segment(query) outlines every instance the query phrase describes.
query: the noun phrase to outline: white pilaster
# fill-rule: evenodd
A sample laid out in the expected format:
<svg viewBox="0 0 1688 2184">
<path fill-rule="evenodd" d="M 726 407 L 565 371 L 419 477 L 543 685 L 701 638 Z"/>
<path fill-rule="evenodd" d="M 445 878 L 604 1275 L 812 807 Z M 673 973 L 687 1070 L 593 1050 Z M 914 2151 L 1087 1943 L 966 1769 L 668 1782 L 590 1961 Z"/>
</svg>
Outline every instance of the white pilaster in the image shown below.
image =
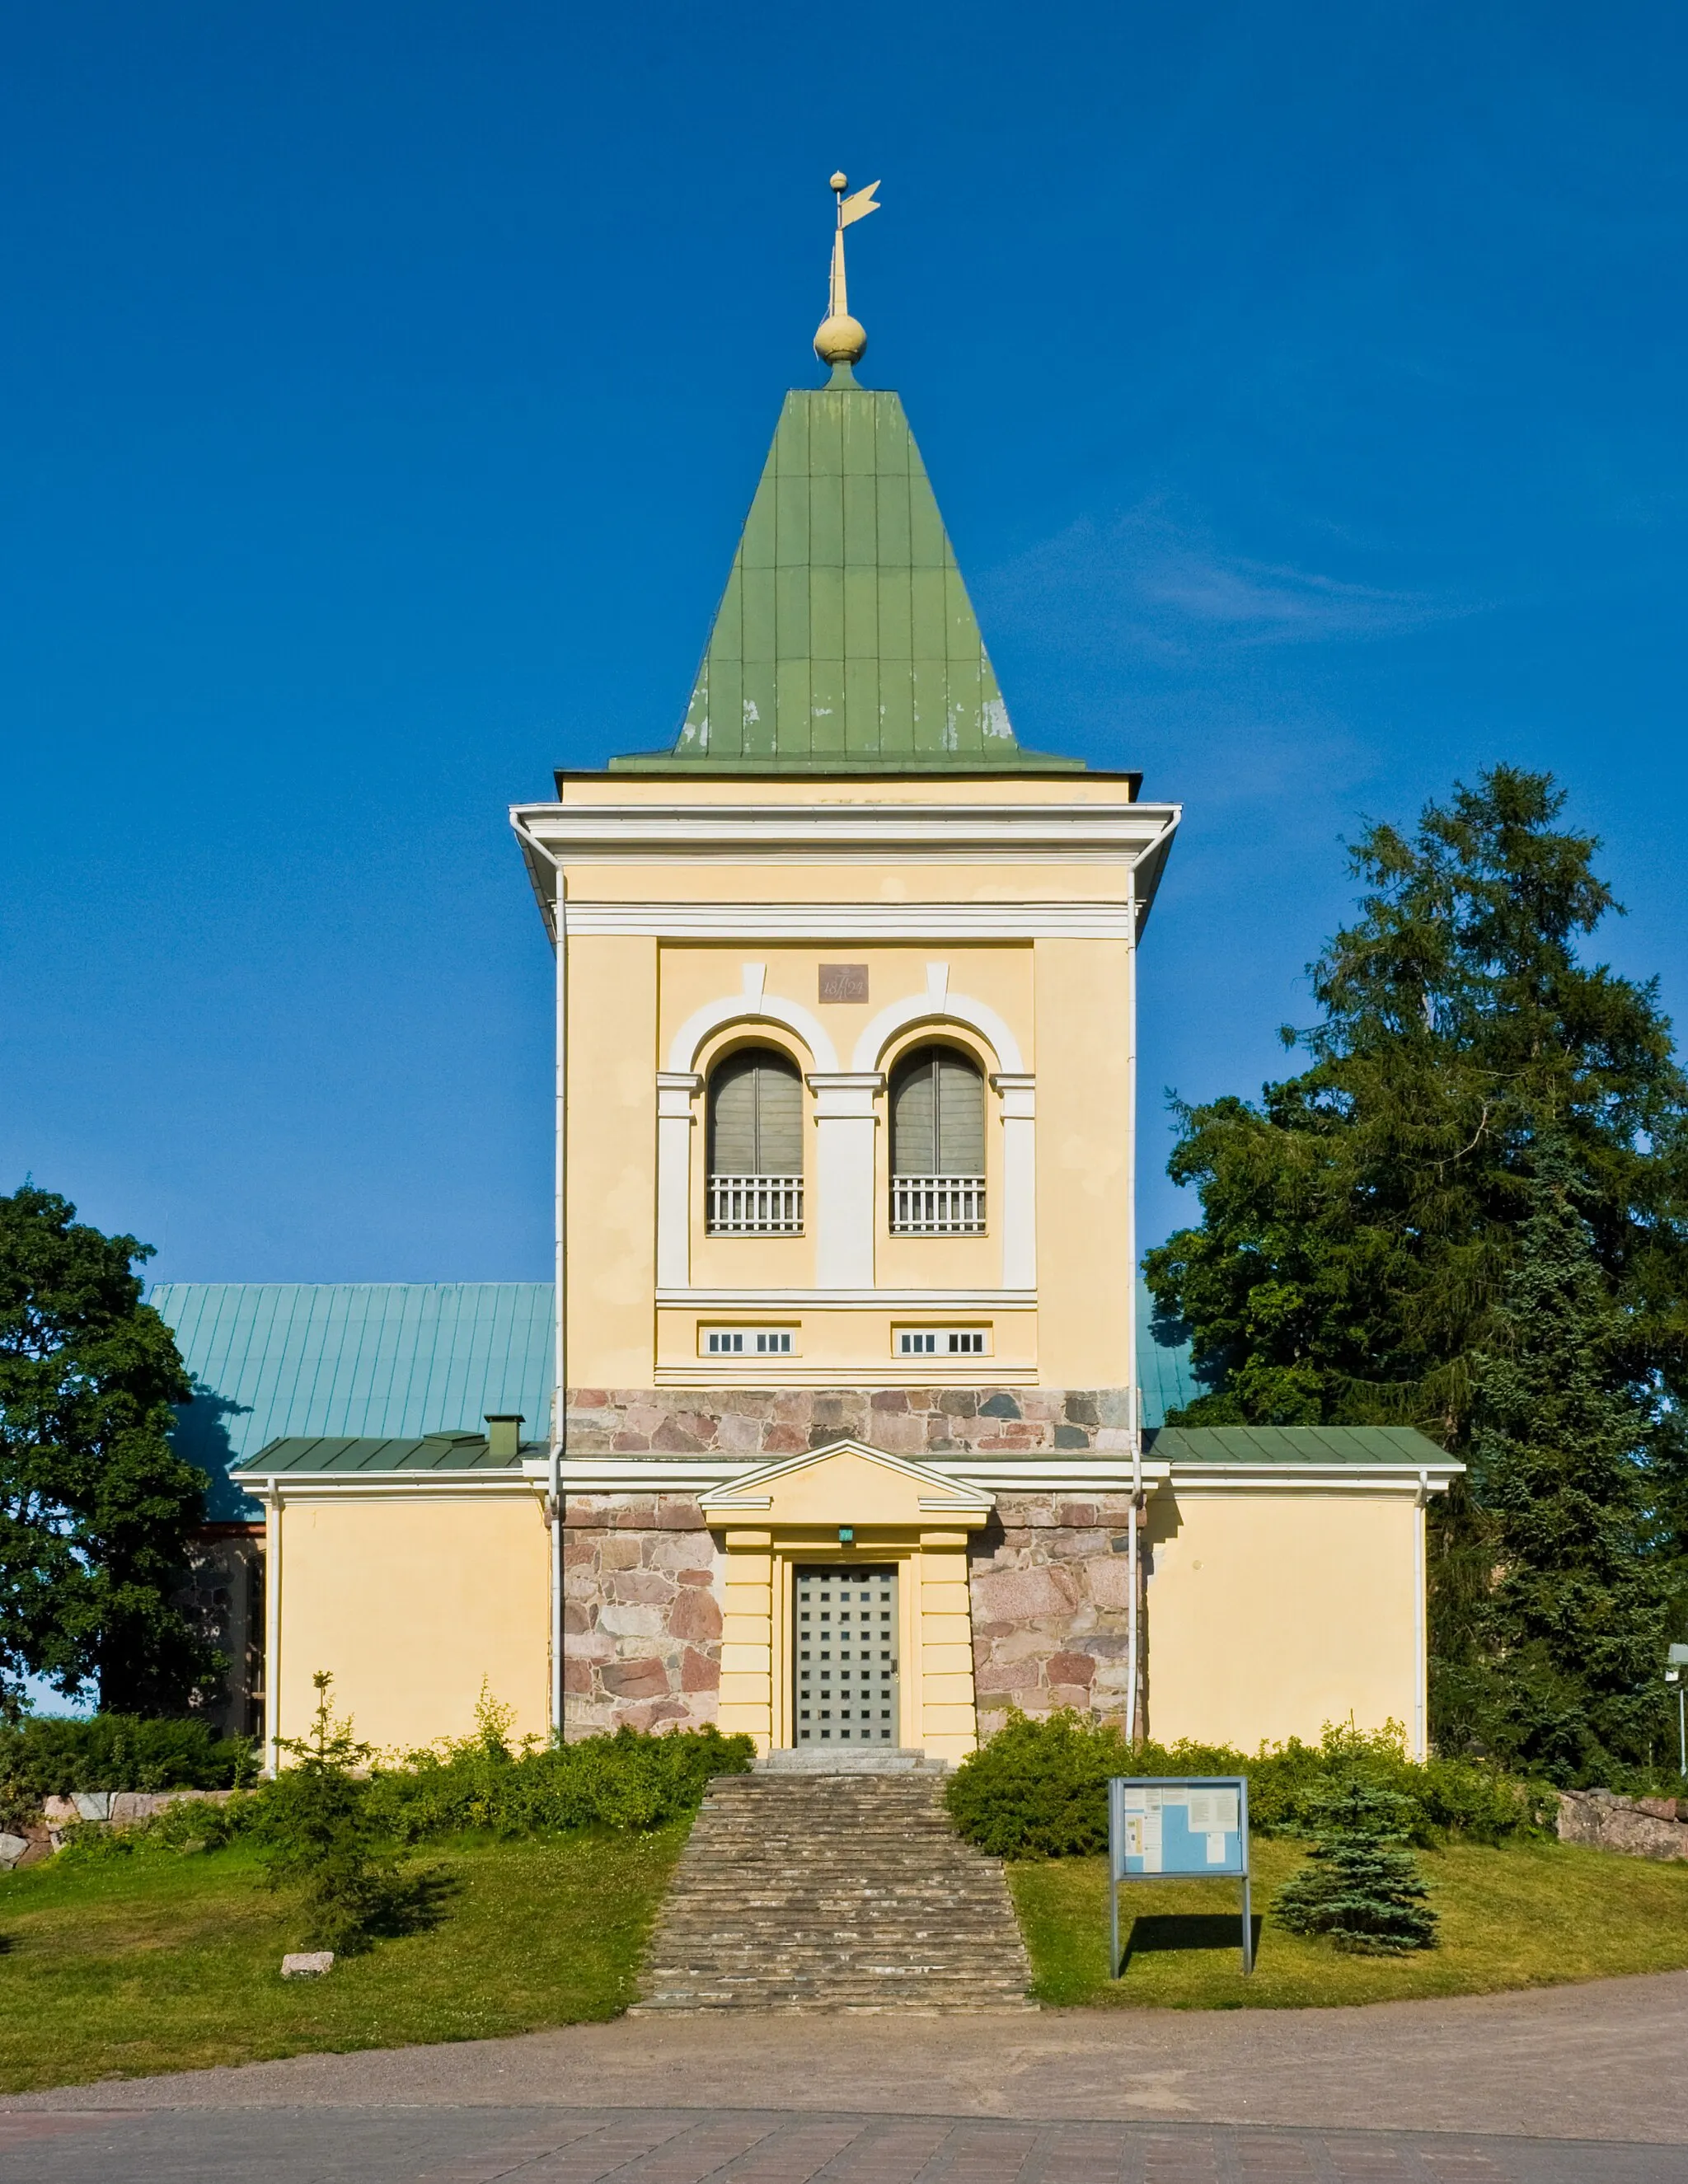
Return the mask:
<svg viewBox="0 0 1688 2184">
<path fill-rule="evenodd" d="M 1002 1201 L 1000 1221 L 1003 1287 L 1031 1289 L 1036 1283 L 1035 1078 L 1029 1073 L 997 1072 L 989 1080 L 1000 1096 L 1002 1128 Z"/>
<path fill-rule="evenodd" d="M 657 1281 L 659 1287 L 682 1286 L 689 1283 L 690 1190 L 690 1156 L 694 1100 L 704 1080 L 693 1072 L 662 1072 L 657 1074 Z"/>
<path fill-rule="evenodd" d="M 812 1072 L 805 1079 L 814 1096 L 816 1133 L 814 1195 L 815 1281 L 817 1287 L 871 1287 L 874 1281 L 876 1096 L 886 1082 L 882 1072 Z"/>
</svg>

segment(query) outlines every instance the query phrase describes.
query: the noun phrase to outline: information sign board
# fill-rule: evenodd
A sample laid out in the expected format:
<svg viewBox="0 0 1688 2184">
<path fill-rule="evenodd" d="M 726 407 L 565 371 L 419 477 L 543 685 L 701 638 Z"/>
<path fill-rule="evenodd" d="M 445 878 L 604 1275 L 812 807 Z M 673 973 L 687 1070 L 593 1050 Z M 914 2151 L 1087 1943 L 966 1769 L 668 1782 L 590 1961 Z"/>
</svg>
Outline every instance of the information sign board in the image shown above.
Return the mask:
<svg viewBox="0 0 1688 2184">
<path fill-rule="evenodd" d="M 1122 1882 L 1157 1878 L 1240 1880 L 1242 1885 L 1242 1958 L 1245 1974 L 1253 1970 L 1246 1777 L 1115 1778 L 1109 1781 L 1109 1862 L 1112 1945 L 1111 1975 L 1120 1976 L 1118 1886 Z"/>
</svg>

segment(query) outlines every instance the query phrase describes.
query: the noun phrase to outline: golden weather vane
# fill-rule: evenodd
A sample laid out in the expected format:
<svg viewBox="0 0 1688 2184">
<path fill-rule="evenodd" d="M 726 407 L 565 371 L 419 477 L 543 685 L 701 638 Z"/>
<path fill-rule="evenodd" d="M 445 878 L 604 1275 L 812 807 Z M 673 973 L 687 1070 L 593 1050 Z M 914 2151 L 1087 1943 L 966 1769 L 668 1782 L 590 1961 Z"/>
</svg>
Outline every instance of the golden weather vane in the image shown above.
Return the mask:
<svg viewBox="0 0 1688 2184">
<path fill-rule="evenodd" d="M 854 365 L 866 351 L 866 335 L 860 322 L 849 314 L 844 233 L 849 225 L 880 209 L 874 194 L 881 185 L 877 181 L 847 197 L 848 177 L 838 171 L 829 179 L 838 205 L 831 263 L 827 313 L 813 340 L 816 353 L 827 365 Z"/>
</svg>

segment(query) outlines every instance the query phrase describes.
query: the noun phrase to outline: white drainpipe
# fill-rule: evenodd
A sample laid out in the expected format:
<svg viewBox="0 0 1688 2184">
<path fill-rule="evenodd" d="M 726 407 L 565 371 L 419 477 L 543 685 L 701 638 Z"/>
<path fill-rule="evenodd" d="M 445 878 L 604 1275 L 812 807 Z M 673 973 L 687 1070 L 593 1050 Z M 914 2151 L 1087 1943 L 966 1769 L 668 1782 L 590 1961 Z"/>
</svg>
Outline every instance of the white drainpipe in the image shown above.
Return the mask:
<svg viewBox="0 0 1688 2184">
<path fill-rule="evenodd" d="M 1429 1495 L 1428 1470 L 1421 1468 L 1416 1499 L 1414 1552 L 1415 1572 L 1415 1696 L 1414 1757 L 1422 1761 L 1428 1757 L 1428 1724 L 1427 1540 L 1427 1514 Z"/>
<path fill-rule="evenodd" d="M 1128 1740 L 1134 1744 L 1139 1734 L 1139 1529 L 1143 1498 L 1142 1489 L 1140 1419 L 1140 1391 L 1134 1387 L 1131 1394 L 1133 1455 L 1133 1488 L 1128 1548 L 1129 1602 L 1128 1647 Z"/>
<path fill-rule="evenodd" d="M 1139 1729 L 1139 1529 L 1142 1502 L 1141 1396 L 1139 1385 L 1136 1282 L 1138 1279 L 1135 1205 L 1137 1146 L 1137 976 L 1135 866 L 1127 875 L 1127 931 L 1129 937 L 1127 1076 L 1128 1198 L 1125 1240 L 1128 1262 L 1128 1328 L 1127 1368 L 1133 1474 L 1132 1502 L 1128 1540 L 1129 1607 L 1128 1646 L 1128 1736 L 1134 1743 Z"/>
<path fill-rule="evenodd" d="M 556 964 L 555 1152 L 554 1158 L 555 1232 L 553 1417 L 550 1422 L 549 1503 L 552 1553 L 551 1586 L 551 1718 L 557 1741 L 565 1741 L 564 1605 L 565 1577 L 562 1471 L 566 1413 L 566 1169 L 567 1020 L 566 931 L 565 880 L 560 862 L 554 858 Z"/>
</svg>

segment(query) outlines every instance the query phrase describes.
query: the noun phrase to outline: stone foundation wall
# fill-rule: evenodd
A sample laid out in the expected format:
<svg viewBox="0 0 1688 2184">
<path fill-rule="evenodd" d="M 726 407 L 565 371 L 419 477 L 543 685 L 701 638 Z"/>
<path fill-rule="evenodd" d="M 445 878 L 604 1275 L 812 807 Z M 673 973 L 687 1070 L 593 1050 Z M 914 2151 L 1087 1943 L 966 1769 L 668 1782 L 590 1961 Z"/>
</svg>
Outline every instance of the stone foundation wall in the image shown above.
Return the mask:
<svg viewBox="0 0 1688 2184">
<path fill-rule="evenodd" d="M 755 1461 L 803 1453 L 847 1437 L 916 1461 L 937 1457 L 1129 1453 L 1129 1407 L 1124 1390 L 1003 1389 L 983 1385 L 971 1388 L 570 1390 L 566 1431 L 571 1456 L 726 1454 Z M 718 1714 L 724 1555 L 690 1497 L 658 1492 L 569 1496 L 565 1517 L 565 1678 L 568 1733 L 705 1724 Z M 976 1684 L 981 1736 L 1000 1726 L 1011 1704 L 1032 1713 L 1065 1706 L 1123 1722 L 1128 1710 L 1128 1496 L 1089 1498 L 1007 1496 L 969 1552 Z M 1146 1631 L 1139 1656 L 1139 1721 L 1146 1675 Z"/>
<path fill-rule="evenodd" d="M 992 1524 L 974 1536 L 969 1561 L 978 1732 L 982 1741 L 1004 1724 L 1011 1706 L 1033 1715 L 1067 1707 L 1124 1725 L 1129 1708 L 1129 1496 L 1086 1500 L 1003 1496 Z M 1139 1629 L 1139 1723 L 1146 1670 L 1146 1632 Z M 1139 1531 L 1139 1613 L 1145 1568 Z"/>
<path fill-rule="evenodd" d="M 848 1436 L 913 1460 L 947 1454 L 1008 1455 L 1025 1452 L 1129 1453 L 1129 1407 L 1124 1391 L 981 1387 L 855 1390 L 611 1390 L 577 1387 L 569 1390 L 567 1447 L 572 1455 L 721 1452 L 752 1458 L 799 1454 Z"/>
<path fill-rule="evenodd" d="M 699 1726 L 716 1719 L 721 1674 L 722 1556 L 694 1500 L 681 1495 L 570 1495 L 564 1514 L 564 1676 L 566 1733 L 571 1737 L 627 1724 L 638 1730 Z"/>
</svg>

